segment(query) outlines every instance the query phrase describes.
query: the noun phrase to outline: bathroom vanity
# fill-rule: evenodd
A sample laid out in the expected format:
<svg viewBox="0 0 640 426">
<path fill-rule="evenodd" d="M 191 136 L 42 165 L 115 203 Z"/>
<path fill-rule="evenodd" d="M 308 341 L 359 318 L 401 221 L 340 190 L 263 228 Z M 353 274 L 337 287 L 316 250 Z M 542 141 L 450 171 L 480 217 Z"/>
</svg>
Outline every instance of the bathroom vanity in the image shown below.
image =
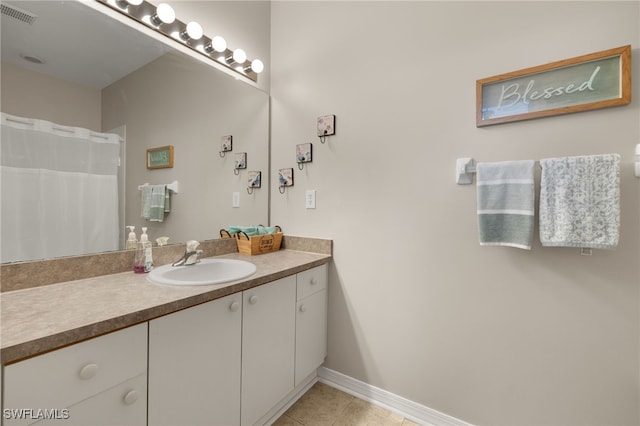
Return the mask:
<svg viewBox="0 0 640 426">
<path fill-rule="evenodd" d="M 62 425 L 79 424 L 160 425 L 165 424 L 265 424 L 290 404 L 294 397 L 311 385 L 326 355 L 327 270 L 332 255 L 291 250 L 282 251 L 251 257 L 233 253 L 220 257 L 247 260 L 257 265 L 257 272 L 250 277 L 225 284 L 201 286 L 168 286 L 151 283 L 142 275 L 128 272 L 2 293 L 3 425 L 52 424 Z"/>
</svg>

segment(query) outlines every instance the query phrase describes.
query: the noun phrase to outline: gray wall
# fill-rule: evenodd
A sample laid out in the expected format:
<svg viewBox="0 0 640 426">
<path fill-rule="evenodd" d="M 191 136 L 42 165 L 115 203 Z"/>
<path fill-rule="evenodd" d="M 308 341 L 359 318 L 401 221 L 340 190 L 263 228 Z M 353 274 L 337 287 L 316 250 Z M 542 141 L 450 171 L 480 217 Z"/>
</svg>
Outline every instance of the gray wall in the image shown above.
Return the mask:
<svg viewBox="0 0 640 426">
<path fill-rule="evenodd" d="M 432 408 L 476 424 L 510 424 L 630 425 L 639 423 L 640 179 L 633 177 L 634 144 L 640 143 L 638 85 L 628 106 L 482 128 L 475 128 L 475 83 L 477 79 L 628 44 L 634 47 L 633 79 L 639 81 L 639 2 L 305 2 L 273 1 L 271 6 L 272 184 L 275 189 L 277 168 L 295 168 L 295 186 L 282 195 L 272 188 L 271 218 L 291 234 L 333 238 L 335 259 L 330 276 L 328 367 Z M 457 186 L 454 180 L 455 158 L 469 156 L 481 161 L 529 159 L 617 152 L 622 155 L 622 233 L 618 249 L 581 257 L 577 249 L 542 248 L 537 237 L 532 251 L 478 245 L 475 206 L 475 185 Z M 337 134 L 322 145 L 315 135 L 316 116 L 337 114 Z M 295 144 L 314 142 L 314 162 L 298 172 L 294 160 Z M 317 209 L 304 209 L 304 190 L 317 189 Z"/>
<path fill-rule="evenodd" d="M 8 63 L 2 62 L 1 67 L 1 100 L 2 112 L 13 115 L 30 118 L 36 118 L 68 126 L 87 128 L 98 132 L 102 131 L 101 126 L 101 95 L 100 91 L 39 73 Z"/>
</svg>

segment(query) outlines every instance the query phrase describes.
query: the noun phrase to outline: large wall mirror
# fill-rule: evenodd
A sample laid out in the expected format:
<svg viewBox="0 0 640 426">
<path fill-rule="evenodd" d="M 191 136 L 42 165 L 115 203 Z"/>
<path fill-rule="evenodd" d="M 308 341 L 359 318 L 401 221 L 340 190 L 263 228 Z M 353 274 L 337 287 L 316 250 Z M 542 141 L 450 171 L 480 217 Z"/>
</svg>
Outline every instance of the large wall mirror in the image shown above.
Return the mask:
<svg viewBox="0 0 640 426">
<path fill-rule="evenodd" d="M 67 184 L 68 175 L 87 173 L 84 169 L 65 169 L 62 181 L 42 173 L 18 190 L 7 175 L 26 174 L 8 159 L 19 150 L 18 156 L 30 175 L 39 167 L 38 161 L 24 160 L 23 156 L 61 157 L 65 162 L 88 162 L 86 158 L 73 159 L 74 155 L 39 151 L 47 142 L 37 142 L 30 149 L 4 143 L 12 135 L 3 124 L 2 153 L 2 263 L 123 249 L 129 225 L 135 226 L 137 234 L 144 225 L 152 241 L 161 236 L 169 236 L 169 244 L 218 238 L 220 229 L 233 225 L 268 224 L 268 197 L 269 99 L 267 94 L 165 44 L 124 23 L 78 1 L 3 1 L 2 20 L 1 106 L 3 117 L 30 122 L 47 121 L 64 133 L 80 127 L 94 136 L 104 133 L 118 135 L 120 152 L 117 156 L 117 205 L 96 207 L 113 193 L 94 181 Z M 50 253 L 38 250 L 33 254 L 17 246 L 60 245 L 79 233 L 85 242 L 99 239 L 89 224 L 104 217 L 118 219 L 106 234 L 115 246 L 102 249 L 72 247 L 73 253 Z M 170 211 L 164 214 L 161 222 L 143 219 L 140 186 L 166 184 L 178 181 L 178 193 L 171 196 Z M 173 145 L 174 155 L 173 167 L 147 169 L 147 149 Z M 247 188 L 251 171 L 262 171 L 262 185 L 250 194 Z M 231 135 L 233 151 L 220 155 L 222 137 Z M 246 154 L 246 168 L 235 170 L 238 153 Z M 19 208 L 17 199 L 31 198 L 32 205 Z M 107 161 L 100 150 L 93 149 L 89 155 Z M 97 202 L 83 196 L 97 192 Z M 86 209 L 89 213 L 82 216 L 77 211 Z M 37 193 L 44 194 L 44 198 L 35 200 Z M 65 189 L 58 196 L 56 187 Z"/>
</svg>

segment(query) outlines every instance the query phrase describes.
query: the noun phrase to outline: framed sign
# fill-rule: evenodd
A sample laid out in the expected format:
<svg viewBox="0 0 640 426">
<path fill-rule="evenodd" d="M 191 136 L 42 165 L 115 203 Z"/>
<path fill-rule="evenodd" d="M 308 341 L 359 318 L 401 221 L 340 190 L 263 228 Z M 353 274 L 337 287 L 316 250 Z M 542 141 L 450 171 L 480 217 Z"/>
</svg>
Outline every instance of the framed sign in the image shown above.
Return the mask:
<svg viewBox="0 0 640 426">
<path fill-rule="evenodd" d="M 169 168 L 173 168 L 174 160 L 174 147 L 170 145 L 157 148 L 147 149 L 147 169 Z"/>
<path fill-rule="evenodd" d="M 631 45 L 612 49 L 482 79 L 476 81 L 476 127 L 584 111 L 631 103 Z"/>
</svg>

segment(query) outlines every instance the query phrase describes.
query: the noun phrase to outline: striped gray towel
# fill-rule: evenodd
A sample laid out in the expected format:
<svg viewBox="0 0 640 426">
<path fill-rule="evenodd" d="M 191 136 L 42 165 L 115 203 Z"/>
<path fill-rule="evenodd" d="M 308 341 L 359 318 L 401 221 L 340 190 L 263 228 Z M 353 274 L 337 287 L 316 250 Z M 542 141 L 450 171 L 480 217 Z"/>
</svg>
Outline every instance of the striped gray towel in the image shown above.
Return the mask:
<svg viewBox="0 0 640 426">
<path fill-rule="evenodd" d="M 611 154 L 541 159 L 542 170 L 540 202 L 540 238 L 543 246 L 613 249 L 618 245 L 620 230 L 620 154 Z"/>
<path fill-rule="evenodd" d="M 523 160 L 521 161 L 509 161 L 493 163 L 478 163 L 477 168 L 477 209 L 479 228 L 480 245 L 487 246 L 507 246 L 530 250 L 532 245 L 534 226 L 535 199 L 534 186 L 534 172 L 535 160 Z"/>
</svg>

